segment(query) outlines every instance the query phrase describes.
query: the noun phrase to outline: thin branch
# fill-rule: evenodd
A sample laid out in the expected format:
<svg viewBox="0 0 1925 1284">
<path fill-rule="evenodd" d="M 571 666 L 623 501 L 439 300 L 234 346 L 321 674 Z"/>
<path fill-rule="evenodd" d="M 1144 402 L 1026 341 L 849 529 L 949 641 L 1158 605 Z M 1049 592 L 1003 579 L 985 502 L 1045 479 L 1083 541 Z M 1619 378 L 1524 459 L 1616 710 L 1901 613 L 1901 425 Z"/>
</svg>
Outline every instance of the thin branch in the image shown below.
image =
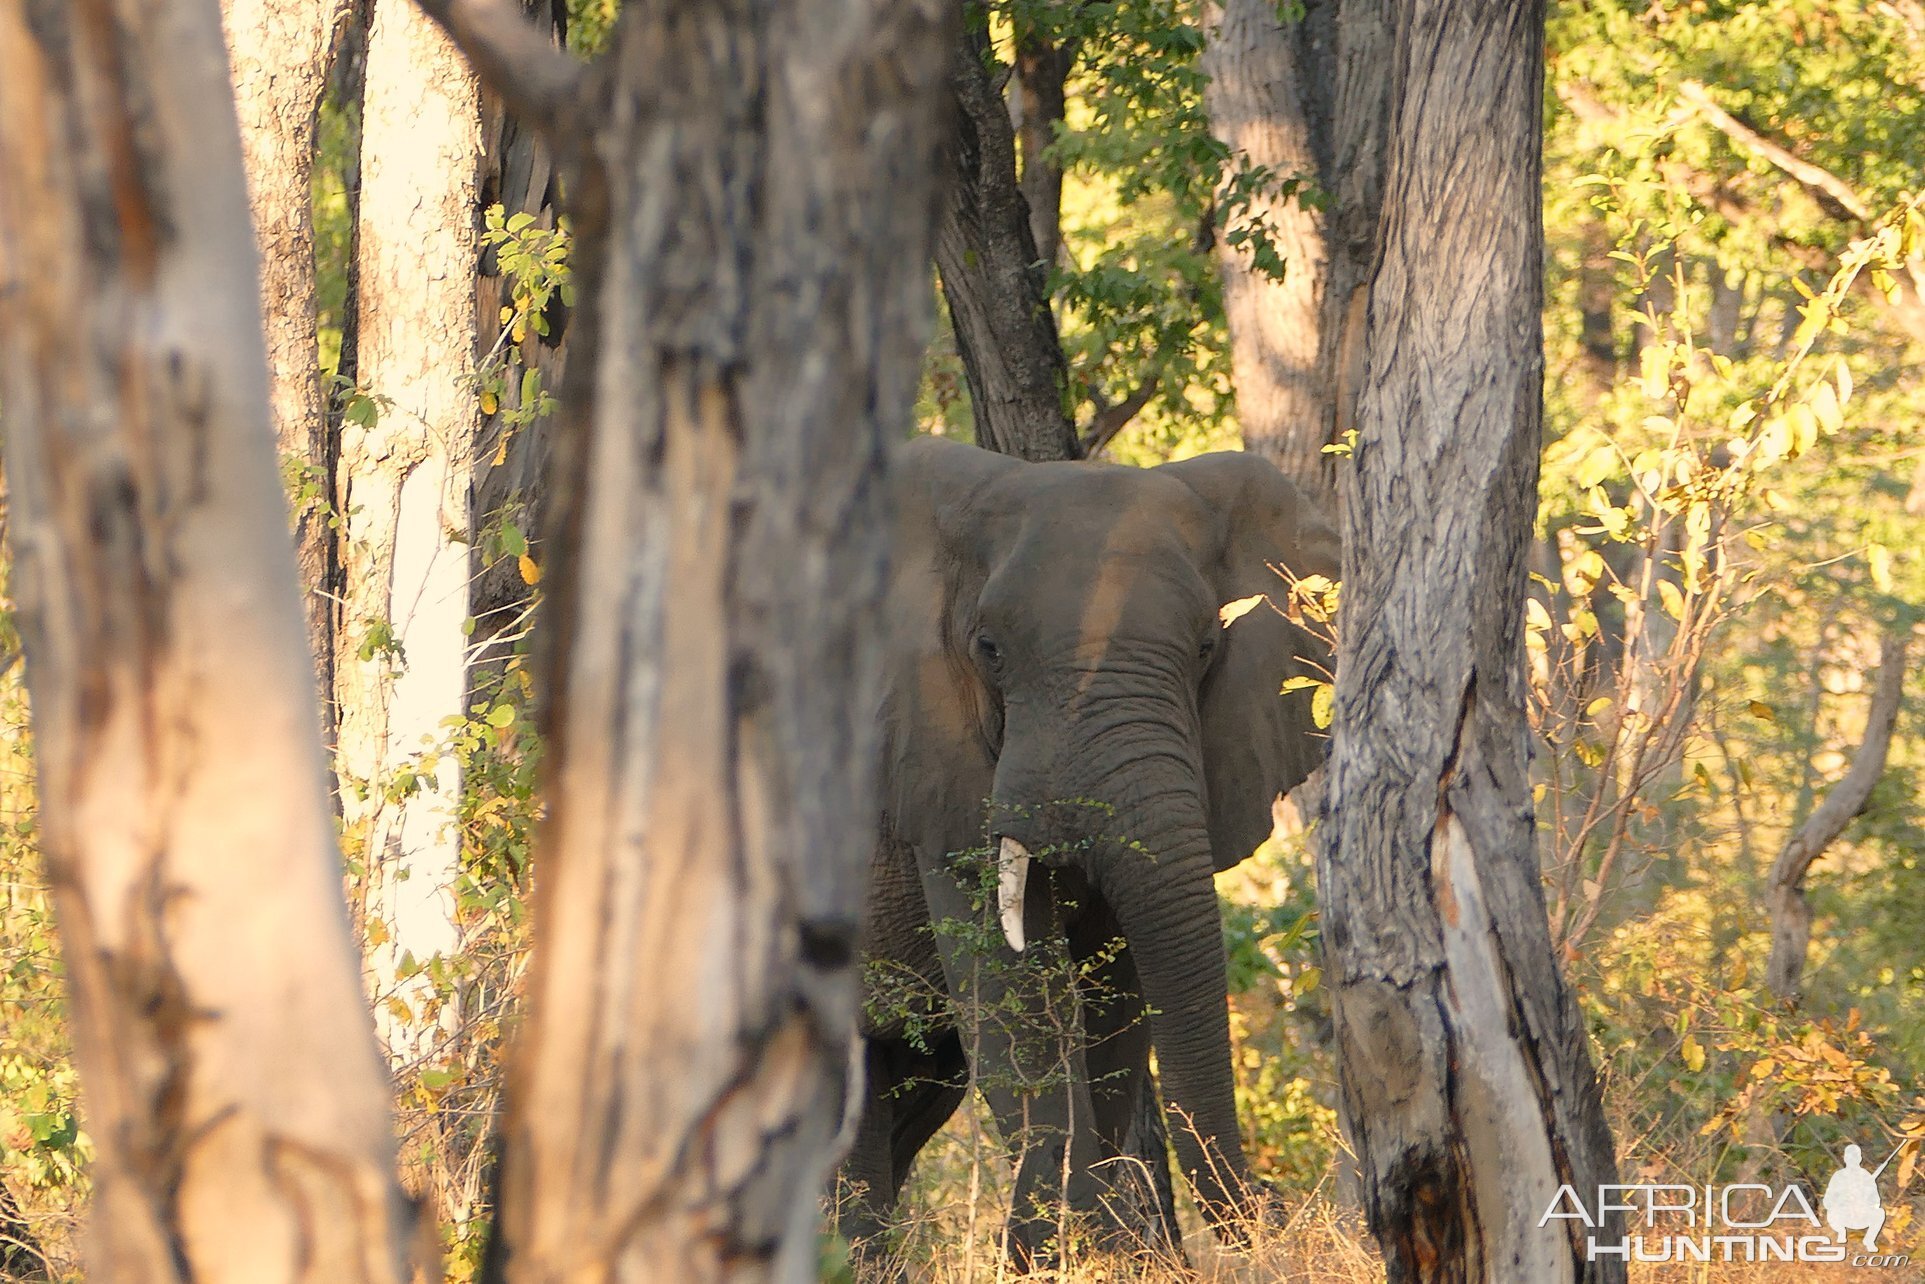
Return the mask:
<svg viewBox="0 0 1925 1284">
<path fill-rule="evenodd" d="M 1808 189 L 1836 217 L 1849 218 L 1868 225 L 1874 221 L 1875 216 L 1848 184 L 1820 166 L 1804 160 L 1735 117 L 1718 105 L 1702 83 L 1688 80 L 1679 87 L 1680 97 L 1695 108 L 1710 124 L 1739 146 L 1782 170 Z"/>
<path fill-rule="evenodd" d="M 575 145 L 569 123 L 580 107 L 585 65 L 555 46 L 550 32 L 528 21 L 513 0 L 415 0 L 422 11 L 443 28 L 489 88 L 501 96 L 512 111 L 547 134 L 559 151 Z"/>
<path fill-rule="evenodd" d="M 1154 397 L 1160 385 L 1160 375 L 1151 374 L 1138 389 L 1123 400 L 1113 405 L 1104 404 L 1094 388 L 1090 389 L 1091 398 L 1097 408 L 1089 426 L 1081 436 L 1084 456 L 1089 459 L 1106 447 Z"/>
</svg>

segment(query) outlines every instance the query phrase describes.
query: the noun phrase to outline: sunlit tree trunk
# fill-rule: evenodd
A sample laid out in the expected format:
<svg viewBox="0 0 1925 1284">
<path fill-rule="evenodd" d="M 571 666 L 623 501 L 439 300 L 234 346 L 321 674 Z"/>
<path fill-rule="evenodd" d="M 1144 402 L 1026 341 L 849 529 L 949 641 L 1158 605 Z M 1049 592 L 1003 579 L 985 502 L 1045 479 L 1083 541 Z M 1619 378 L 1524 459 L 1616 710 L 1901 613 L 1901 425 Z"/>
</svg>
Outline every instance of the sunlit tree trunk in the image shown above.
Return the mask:
<svg viewBox="0 0 1925 1284">
<path fill-rule="evenodd" d="M 326 736 L 331 739 L 337 545 L 327 506 L 332 496 L 333 455 L 317 348 L 316 264 L 311 190 L 319 106 L 326 87 L 331 42 L 347 7 L 344 0 L 223 0 L 222 6 L 254 228 L 261 255 L 262 302 L 272 409 L 284 476 L 294 482 L 296 551 Z"/>
<path fill-rule="evenodd" d="M 1333 405 L 1321 356 L 1326 269 L 1325 218 L 1314 202 L 1328 168 L 1335 73 L 1333 17 L 1338 0 L 1321 0 L 1297 17 L 1283 17 L 1273 0 L 1212 0 L 1204 7 L 1204 95 L 1213 135 L 1231 151 L 1230 174 L 1267 170 L 1270 176 L 1241 198 L 1228 187 L 1219 196 L 1227 221 L 1216 242 L 1229 330 L 1239 422 L 1246 449 L 1270 458 L 1299 484 L 1319 495 L 1330 491 L 1330 473 L 1322 448 L 1330 439 Z M 1260 234 L 1281 263 L 1236 240 L 1236 233 Z M 1288 191 L 1292 178 L 1304 187 Z"/>
<path fill-rule="evenodd" d="M 216 0 L 77 0 L 72 4 L 0 0 L 0 383 L 17 591 L 38 751 L 40 840 L 56 905 L 94 1162 L 90 1277 L 115 1281 L 402 1281 L 405 1208 L 393 1179 L 385 1077 L 366 1013 L 340 885 L 287 511 L 280 487 L 242 157 Z"/>
<path fill-rule="evenodd" d="M 365 922 L 378 1027 L 397 1064 L 431 1049 L 437 997 L 427 977 L 397 974 L 459 946 L 452 889 L 459 871 L 459 769 L 450 755 L 421 760 L 449 736 L 443 721 L 464 712 L 469 601 L 468 499 L 478 411 L 475 371 L 479 89 L 454 45 L 408 0 L 377 0 L 369 35 L 363 108 L 356 334 L 359 381 L 365 394 L 342 425 L 338 506 L 346 518 L 341 656 L 336 678 L 340 712 L 339 761 L 344 821 L 366 850 Z"/>
<path fill-rule="evenodd" d="M 549 810 L 537 848 L 536 956 L 504 1129 L 498 1270 L 511 1280 L 639 1278 L 687 1281 L 814 1278 L 817 1205 L 850 1089 L 860 879 L 873 838 L 885 448 L 909 426 L 929 310 L 928 276 L 947 4 L 939 0 L 806 0 L 756 5 L 629 0 L 600 62 L 583 72 L 506 3 L 429 0 L 512 108 L 564 148 L 580 290 L 552 455 L 543 691 Z"/>
<path fill-rule="evenodd" d="M 1390 97 L 1376 257 L 1365 295 L 1354 457 L 1344 465 L 1344 592 L 1333 739 L 1319 849 L 1319 887 L 1346 1117 L 1357 1147 L 1367 1213 L 1392 1282 L 1622 1280 L 1620 1261 L 1586 1262 L 1586 1234 L 1615 1242 L 1614 1224 L 1538 1223 L 1563 1183 L 1595 1206 L 1597 1185 L 1613 1181 L 1614 1161 L 1578 1008 L 1560 976 L 1548 933 L 1532 812 L 1523 638 L 1529 545 L 1536 506 L 1542 396 L 1540 167 L 1544 8 L 1531 0 L 1424 0 L 1398 9 L 1379 75 Z"/>
</svg>

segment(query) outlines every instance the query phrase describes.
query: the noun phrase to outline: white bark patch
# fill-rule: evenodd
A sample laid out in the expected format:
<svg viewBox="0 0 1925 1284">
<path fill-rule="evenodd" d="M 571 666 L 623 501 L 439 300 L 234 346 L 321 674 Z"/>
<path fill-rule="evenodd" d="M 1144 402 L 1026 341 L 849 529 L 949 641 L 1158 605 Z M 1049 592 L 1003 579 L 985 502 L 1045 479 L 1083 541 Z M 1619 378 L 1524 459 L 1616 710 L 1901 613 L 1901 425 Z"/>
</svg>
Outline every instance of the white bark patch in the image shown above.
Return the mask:
<svg viewBox="0 0 1925 1284">
<path fill-rule="evenodd" d="M 1487 1279 L 1531 1280 L 1535 1284 L 1555 1284 L 1575 1278 L 1570 1244 L 1561 1232 L 1537 1226 L 1538 1218 L 1560 1183 L 1544 1126 L 1544 1114 L 1524 1052 L 1515 1038 L 1489 1037 L 1456 1043 L 1457 1093 L 1463 1133 L 1468 1143 Z M 1494 1035 L 1511 1030 L 1516 1023 L 1507 966 L 1500 955 L 1473 848 L 1460 820 L 1446 813 L 1432 845 L 1432 880 L 1449 979 L 1443 997 L 1453 1029 Z"/>
</svg>

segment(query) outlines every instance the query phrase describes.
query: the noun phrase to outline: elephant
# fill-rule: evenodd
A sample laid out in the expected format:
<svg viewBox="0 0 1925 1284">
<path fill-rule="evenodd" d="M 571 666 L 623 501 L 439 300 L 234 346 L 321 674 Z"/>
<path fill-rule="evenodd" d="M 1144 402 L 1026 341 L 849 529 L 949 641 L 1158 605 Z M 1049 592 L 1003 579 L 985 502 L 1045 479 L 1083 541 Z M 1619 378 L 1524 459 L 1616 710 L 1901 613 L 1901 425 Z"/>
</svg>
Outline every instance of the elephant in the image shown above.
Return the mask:
<svg viewBox="0 0 1925 1284">
<path fill-rule="evenodd" d="M 880 719 L 882 819 L 860 933 L 868 980 L 860 1049 L 867 1080 L 841 1176 L 839 1229 L 860 1247 L 884 1231 L 915 1156 L 959 1105 L 973 1074 L 1005 1140 L 1022 1137 L 1004 1246 L 1019 1270 L 1047 1261 L 1062 1203 L 1103 1225 L 1123 1139 L 1148 1083 L 1153 1044 L 1180 1167 L 1208 1221 L 1222 1233 L 1248 1223 L 1250 1179 L 1235 1112 L 1221 918 L 1213 876 L 1246 858 L 1271 832 L 1273 801 L 1310 775 L 1322 756 L 1307 690 L 1280 690 L 1290 676 L 1323 674 L 1329 647 L 1301 623 L 1259 606 L 1226 628 L 1220 608 L 1258 594 L 1285 601 L 1278 563 L 1297 575 L 1337 575 L 1337 536 L 1316 506 L 1273 465 L 1248 453 L 1220 452 L 1146 469 L 1091 462 L 1029 462 L 935 437 L 899 449 L 894 466 L 895 538 Z M 1064 1050 L 1036 1032 L 1049 1024 L 982 1020 L 966 1039 L 951 1014 L 972 998 L 977 1012 L 1080 1012 L 1081 1037 Z M 878 1003 L 879 978 L 909 978 L 949 1004 Z M 1053 941 L 1073 965 L 1025 988 L 1020 967 Z M 980 924 L 973 936 L 942 925 Z"/>
</svg>

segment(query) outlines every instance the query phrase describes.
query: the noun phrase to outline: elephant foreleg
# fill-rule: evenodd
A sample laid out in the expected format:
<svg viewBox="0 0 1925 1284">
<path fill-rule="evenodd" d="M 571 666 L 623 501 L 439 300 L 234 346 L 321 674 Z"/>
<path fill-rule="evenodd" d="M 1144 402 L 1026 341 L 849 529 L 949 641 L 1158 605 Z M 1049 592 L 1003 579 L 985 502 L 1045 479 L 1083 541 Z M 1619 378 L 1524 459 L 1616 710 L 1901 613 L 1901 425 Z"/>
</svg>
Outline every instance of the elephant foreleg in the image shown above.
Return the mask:
<svg viewBox="0 0 1925 1284">
<path fill-rule="evenodd" d="M 1076 914 L 1069 930 L 1070 949 L 1077 961 L 1080 996 L 1087 1041 L 1086 1057 L 1096 1124 L 1106 1164 L 1116 1171 L 1112 1183 L 1119 1198 L 1117 1217 L 1141 1250 L 1158 1257 L 1181 1257 L 1182 1248 L 1161 1109 L 1150 1070 L 1151 1033 L 1135 965 L 1114 915 L 1098 900 Z"/>
</svg>

